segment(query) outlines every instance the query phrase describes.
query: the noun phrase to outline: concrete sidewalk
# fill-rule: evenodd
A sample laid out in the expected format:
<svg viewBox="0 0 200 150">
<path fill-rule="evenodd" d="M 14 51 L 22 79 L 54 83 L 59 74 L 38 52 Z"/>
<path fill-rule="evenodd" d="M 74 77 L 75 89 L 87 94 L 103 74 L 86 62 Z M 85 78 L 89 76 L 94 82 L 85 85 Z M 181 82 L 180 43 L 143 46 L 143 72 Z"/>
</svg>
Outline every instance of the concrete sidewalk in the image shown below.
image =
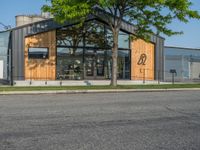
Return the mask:
<svg viewBox="0 0 200 150">
<path fill-rule="evenodd" d="M 58 81 L 60 80 L 54 81 L 34 81 L 26 80 L 24 81 L 14 81 L 14 86 L 18 87 L 25 86 L 32 86 L 30 87 L 39 86 L 89 86 L 106 85 L 110 85 L 110 80 L 70 80 Z M 153 81 L 145 81 L 145 83 L 144 84 L 143 80 L 135 80 L 137 81 L 129 80 L 119 80 L 117 81 L 118 85 L 137 85 L 146 84 L 144 85 L 152 84 L 156 85 L 161 84 L 171 84 L 171 82 L 159 82 L 155 80 Z"/>
<path fill-rule="evenodd" d="M 173 89 L 113 89 L 91 90 L 54 90 L 48 91 L 50 90 L 44 91 L 4 91 L 0 92 L 0 95 L 29 95 L 46 94 L 71 94 L 88 93 L 116 93 L 133 92 L 160 92 L 177 91 L 200 91 L 200 88 L 177 88 Z"/>
</svg>

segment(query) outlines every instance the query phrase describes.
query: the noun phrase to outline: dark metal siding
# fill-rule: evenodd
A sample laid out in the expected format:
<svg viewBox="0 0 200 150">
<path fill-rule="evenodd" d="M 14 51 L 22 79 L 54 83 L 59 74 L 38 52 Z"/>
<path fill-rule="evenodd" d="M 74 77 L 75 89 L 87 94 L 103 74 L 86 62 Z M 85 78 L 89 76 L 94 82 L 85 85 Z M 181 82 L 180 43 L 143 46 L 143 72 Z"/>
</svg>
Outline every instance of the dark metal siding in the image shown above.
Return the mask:
<svg viewBox="0 0 200 150">
<path fill-rule="evenodd" d="M 159 80 L 164 80 L 164 40 L 161 38 L 156 38 L 155 41 L 155 48 L 156 46 L 155 52 L 156 50 L 155 55 L 155 76 L 157 80 L 159 77 Z"/>
<path fill-rule="evenodd" d="M 16 80 L 23 80 L 24 78 L 24 37 L 27 33 L 24 30 L 24 28 L 16 30 L 15 29 L 12 33 L 12 42 L 13 58 L 13 79 Z"/>
</svg>

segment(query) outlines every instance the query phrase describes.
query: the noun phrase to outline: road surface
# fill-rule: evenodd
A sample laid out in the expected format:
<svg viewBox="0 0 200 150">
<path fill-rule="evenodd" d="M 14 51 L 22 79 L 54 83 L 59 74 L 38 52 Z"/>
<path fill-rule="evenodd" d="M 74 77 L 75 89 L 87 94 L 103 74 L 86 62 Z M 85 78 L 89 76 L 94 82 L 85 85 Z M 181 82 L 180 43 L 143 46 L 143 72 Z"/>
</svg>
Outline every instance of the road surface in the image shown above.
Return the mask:
<svg viewBox="0 0 200 150">
<path fill-rule="evenodd" d="M 0 96 L 0 150 L 200 150 L 200 91 L 184 91 L 182 92 L 146 92 L 124 93 L 114 94 L 110 93 L 106 94 L 76 94 L 44 95 L 14 95 Z"/>
</svg>

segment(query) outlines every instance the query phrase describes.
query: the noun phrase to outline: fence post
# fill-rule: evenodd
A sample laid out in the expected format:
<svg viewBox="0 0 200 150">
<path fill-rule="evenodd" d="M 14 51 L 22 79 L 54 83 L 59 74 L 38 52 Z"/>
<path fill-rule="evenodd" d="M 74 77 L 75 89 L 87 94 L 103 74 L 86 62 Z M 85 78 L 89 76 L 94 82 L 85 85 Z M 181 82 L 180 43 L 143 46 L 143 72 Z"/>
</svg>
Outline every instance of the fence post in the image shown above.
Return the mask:
<svg viewBox="0 0 200 150">
<path fill-rule="evenodd" d="M 174 77 L 175 79 L 175 74 L 177 74 L 176 70 L 174 69 L 170 69 L 170 73 L 172 74 L 172 83 L 173 85 L 175 81 Z"/>
<path fill-rule="evenodd" d="M 158 84 L 160 84 L 160 70 L 158 70 Z"/>
<path fill-rule="evenodd" d="M 32 82 L 32 67 L 30 70 L 30 83 L 29 83 L 31 86 Z"/>
<path fill-rule="evenodd" d="M 145 84 L 145 69 L 143 69 L 143 84 Z"/>
<path fill-rule="evenodd" d="M 174 84 L 174 74 L 176 73 L 172 73 L 172 84 Z"/>
<path fill-rule="evenodd" d="M 45 85 L 47 85 L 47 65 L 46 68 L 46 78 Z"/>
</svg>

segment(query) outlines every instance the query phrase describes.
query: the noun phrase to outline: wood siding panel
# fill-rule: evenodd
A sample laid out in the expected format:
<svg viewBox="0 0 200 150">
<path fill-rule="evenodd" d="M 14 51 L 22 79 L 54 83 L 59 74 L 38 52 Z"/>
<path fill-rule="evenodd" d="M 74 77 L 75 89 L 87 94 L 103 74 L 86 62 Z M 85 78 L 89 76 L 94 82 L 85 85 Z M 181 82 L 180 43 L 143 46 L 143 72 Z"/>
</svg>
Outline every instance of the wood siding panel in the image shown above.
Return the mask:
<svg viewBox="0 0 200 150">
<path fill-rule="evenodd" d="M 154 80 L 155 78 L 155 71 L 154 67 L 155 63 L 155 45 L 151 43 L 149 43 L 139 39 L 140 40 L 136 40 L 131 43 L 131 67 L 132 65 L 131 72 L 131 80 Z"/>
<path fill-rule="evenodd" d="M 25 80 L 55 80 L 56 78 L 56 32 L 54 31 L 49 31 L 51 32 L 47 32 L 35 35 L 30 37 L 26 37 L 25 40 Z M 31 48 L 29 47 L 34 47 L 38 48 L 39 47 L 43 47 L 48 48 L 49 52 L 49 56 L 48 59 L 29 59 L 28 56 L 28 48 Z"/>
</svg>

